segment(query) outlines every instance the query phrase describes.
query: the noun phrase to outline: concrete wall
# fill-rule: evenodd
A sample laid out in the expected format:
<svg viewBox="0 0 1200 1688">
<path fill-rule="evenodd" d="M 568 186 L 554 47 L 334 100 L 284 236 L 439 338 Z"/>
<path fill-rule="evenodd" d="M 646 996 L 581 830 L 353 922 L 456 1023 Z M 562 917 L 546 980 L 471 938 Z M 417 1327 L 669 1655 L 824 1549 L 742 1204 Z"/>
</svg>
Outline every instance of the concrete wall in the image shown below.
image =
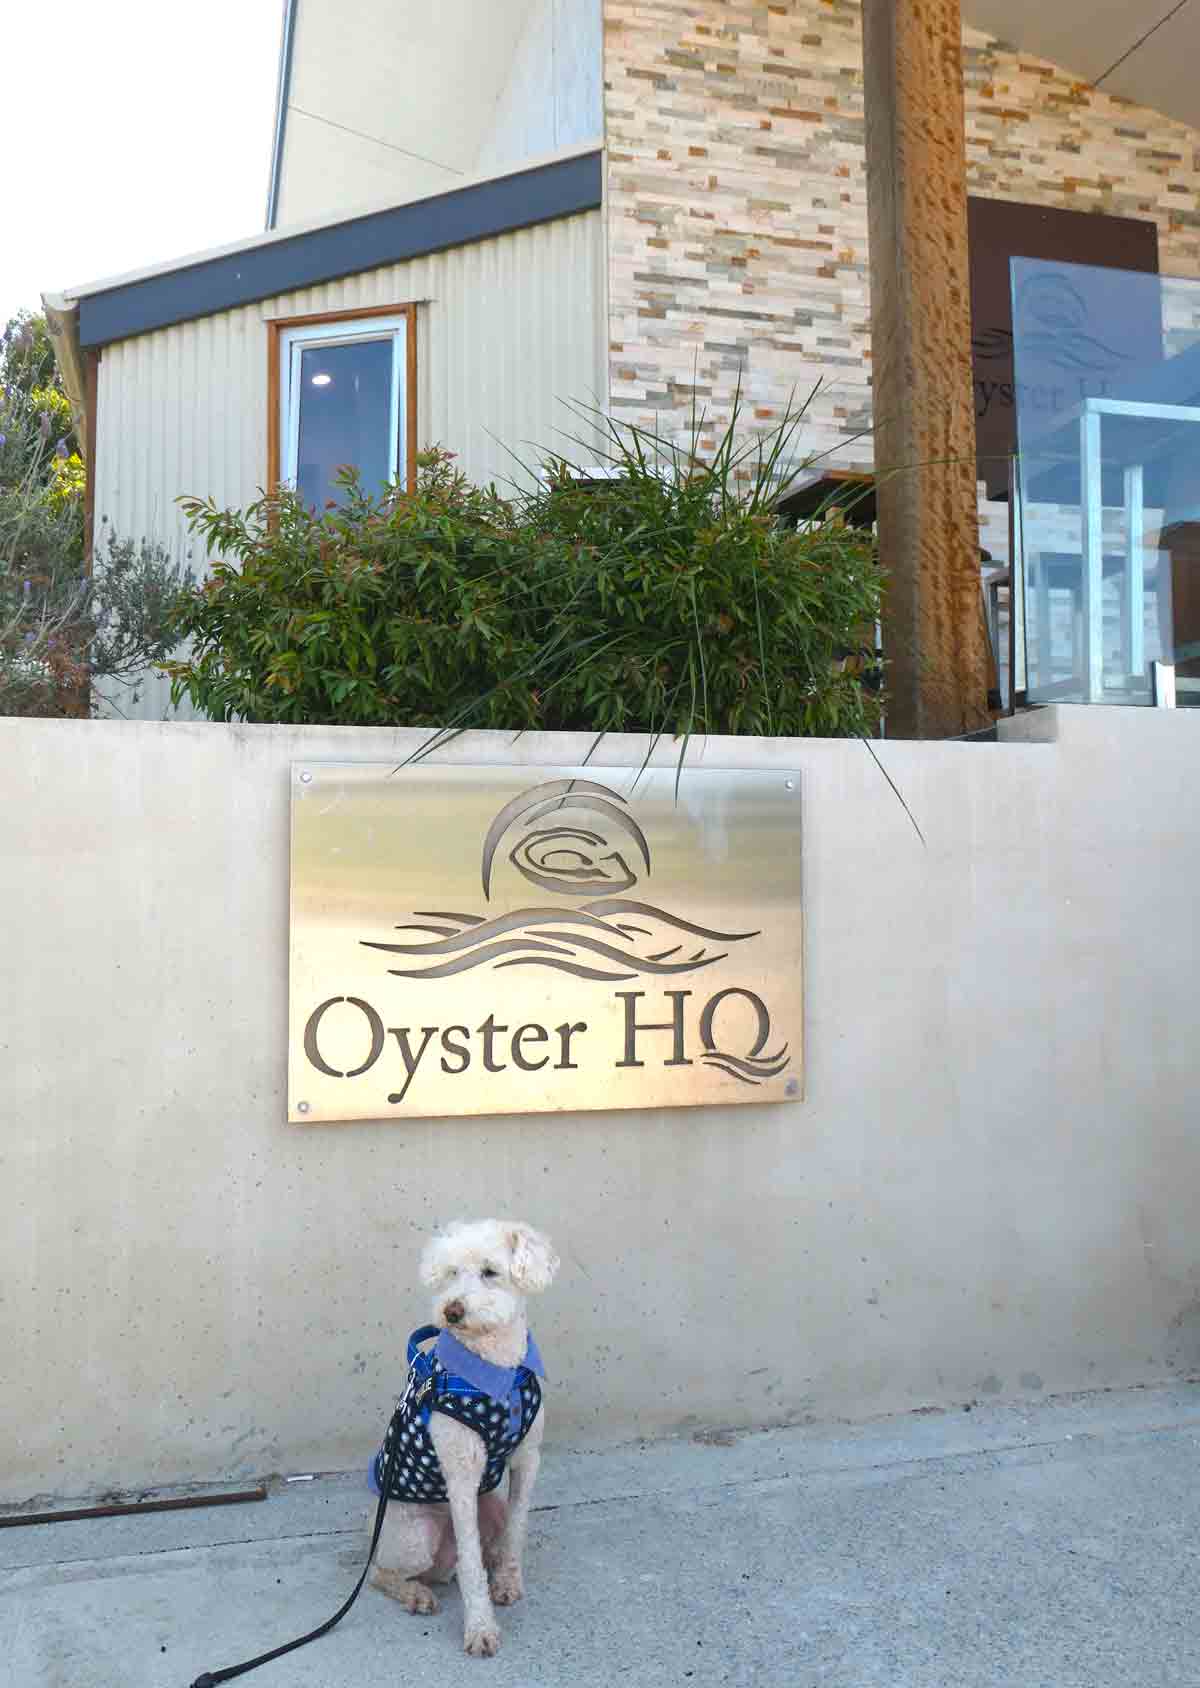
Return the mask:
<svg viewBox="0 0 1200 1688">
<path fill-rule="evenodd" d="M 290 760 L 397 760 L 418 738 L 410 732 L 0 720 L 0 881 L 4 886 L 0 1283 L 5 1375 L 0 1395 L 0 1497 L 357 1465 L 372 1451 L 401 1375 L 403 1339 L 427 1310 L 414 1265 L 428 1227 L 456 1215 L 515 1213 L 547 1227 L 561 1243 L 565 1269 L 535 1319 L 551 1374 L 551 1436 L 571 1444 L 1078 1389 L 1200 1372 L 1196 991 L 1200 717 L 1102 708 L 1036 715 L 1024 729 L 1047 742 L 885 745 L 879 751 L 925 832 L 925 848 L 861 743 L 718 740 L 692 749 L 707 764 L 800 769 L 807 957 L 807 1098 L 803 1105 L 288 1127 L 284 1120 Z M 479 734 L 456 741 L 445 760 L 545 764 L 581 759 L 590 740 Z M 602 760 L 636 766 L 640 742 L 611 739 Z"/>
<path fill-rule="evenodd" d="M 695 388 L 715 422 L 724 417 L 740 380 L 748 420 L 770 426 L 791 397 L 806 398 L 821 381 L 798 447 L 862 466 L 871 464 L 870 415 L 869 295 L 860 0 L 784 0 L 770 6 L 734 0 L 605 0 L 606 137 L 609 157 L 611 385 L 614 415 L 686 437 Z M 1200 135 L 1184 125 L 1083 84 L 1072 73 L 969 29 L 964 32 L 965 118 L 969 192 L 989 197 L 1145 219 L 1158 224 L 1162 272 L 1200 277 Z"/>
</svg>

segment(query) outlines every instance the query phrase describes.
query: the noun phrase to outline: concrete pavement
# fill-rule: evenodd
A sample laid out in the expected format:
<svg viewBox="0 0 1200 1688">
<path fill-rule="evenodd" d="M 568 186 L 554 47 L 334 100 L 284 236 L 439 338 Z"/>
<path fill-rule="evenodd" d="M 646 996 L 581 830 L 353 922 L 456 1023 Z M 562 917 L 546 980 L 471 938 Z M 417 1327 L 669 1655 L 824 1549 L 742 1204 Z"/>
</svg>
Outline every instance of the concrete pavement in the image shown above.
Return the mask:
<svg viewBox="0 0 1200 1688">
<path fill-rule="evenodd" d="M 501 1616 L 505 1644 L 496 1661 L 465 1659 L 456 1589 L 435 1618 L 412 1619 L 371 1588 L 330 1636 L 243 1679 L 256 1688 L 384 1688 L 412 1683 L 495 1688 L 702 1688 L 718 1684 L 825 1688 L 1198 1688 L 1200 1671 L 1200 1385 L 1065 1398 L 1030 1408 L 992 1407 L 919 1414 L 859 1426 L 827 1425 L 546 1457 L 532 1529 L 526 1602 Z M 263 1504 L 0 1530 L 0 1682 L 7 1688 L 187 1688 L 195 1676 L 287 1640 L 331 1615 L 352 1587 L 366 1549 L 369 1503 L 359 1473 L 277 1485 Z"/>
</svg>

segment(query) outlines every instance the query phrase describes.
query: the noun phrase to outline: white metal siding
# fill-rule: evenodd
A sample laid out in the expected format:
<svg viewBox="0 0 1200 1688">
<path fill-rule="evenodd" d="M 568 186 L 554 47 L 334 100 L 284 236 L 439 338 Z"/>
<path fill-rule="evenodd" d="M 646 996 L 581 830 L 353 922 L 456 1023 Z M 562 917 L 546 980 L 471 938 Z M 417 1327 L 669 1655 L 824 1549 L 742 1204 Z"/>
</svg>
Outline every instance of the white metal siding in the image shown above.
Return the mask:
<svg viewBox="0 0 1200 1688">
<path fill-rule="evenodd" d="M 589 212 L 156 331 L 105 348 L 99 365 L 95 512 L 121 537 L 153 539 L 203 565 L 175 500 L 182 495 L 212 496 L 223 506 L 246 505 L 265 483 L 267 467 L 267 320 L 327 311 L 417 302 L 418 445 L 438 443 L 457 453 L 463 470 L 476 482 L 507 480 L 519 473 L 511 451 L 527 459 L 566 447 L 564 432 L 578 431 L 566 403 L 607 405 L 604 227 L 600 212 Z M 168 687 L 152 679 L 136 707 L 118 699 L 123 712 L 153 720 L 168 712 Z"/>
</svg>

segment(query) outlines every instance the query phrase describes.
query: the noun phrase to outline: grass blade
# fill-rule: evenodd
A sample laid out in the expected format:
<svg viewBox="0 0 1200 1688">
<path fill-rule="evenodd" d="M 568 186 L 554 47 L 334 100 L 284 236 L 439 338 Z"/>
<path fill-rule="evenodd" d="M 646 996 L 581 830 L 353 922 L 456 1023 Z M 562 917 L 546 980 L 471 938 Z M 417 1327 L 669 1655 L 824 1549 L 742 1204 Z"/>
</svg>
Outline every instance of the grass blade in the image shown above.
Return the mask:
<svg viewBox="0 0 1200 1688">
<path fill-rule="evenodd" d="M 922 843 L 923 847 L 927 848 L 927 842 L 916 820 L 903 796 L 876 753 L 870 741 L 864 735 L 859 735 L 862 742 L 867 749 L 875 763 L 900 803 Z"/>
</svg>

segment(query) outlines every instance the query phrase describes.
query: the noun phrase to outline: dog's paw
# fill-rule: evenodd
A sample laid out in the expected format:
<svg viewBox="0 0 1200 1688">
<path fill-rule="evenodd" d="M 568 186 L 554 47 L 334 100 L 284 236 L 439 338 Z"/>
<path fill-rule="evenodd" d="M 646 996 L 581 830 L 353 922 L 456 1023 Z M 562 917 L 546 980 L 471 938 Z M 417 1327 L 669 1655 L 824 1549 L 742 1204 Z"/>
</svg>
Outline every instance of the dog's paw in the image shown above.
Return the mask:
<svg viewBox="0 0 1200 1688">
<path fill-rule="evenodd" d="M 522 1571 L 518 1568 L 509 1566 L 494 1569 L 490 1578 L 490 1588 L 492 1599 L 497 1606 L 508 1606 L 514 1604 L 523 1598 L 524 1593 Z"/>
<path fill-rule="evenodd" d="M 500 1646 L 500 1631 L 494 1626 L 482 1626 L 467 1629 L 464 1636 L 464 1652 L 473 1657 L 492 1657 L 498 1653 Z"/>
<path fill-rule="evenodd" d="M 439 1611 L 439 1603 L 432 1590 L 423 1583 L 403 1577 L 401 1573 L 376 1567 L 371 1578 L 373 1584 L 402 1605 L 406 1610 L 415 1615 L 432 1615 Z"/>
<path fill-rule="evenodd" d="M 407 1610 L 414 1615 L 431 1615 L 439 1612 L 439 1601 L 431 1588 L 421 1582 L 414 1582 L 409 1585 L 409 1593 L 402 1597 Z"/>
</svg>

